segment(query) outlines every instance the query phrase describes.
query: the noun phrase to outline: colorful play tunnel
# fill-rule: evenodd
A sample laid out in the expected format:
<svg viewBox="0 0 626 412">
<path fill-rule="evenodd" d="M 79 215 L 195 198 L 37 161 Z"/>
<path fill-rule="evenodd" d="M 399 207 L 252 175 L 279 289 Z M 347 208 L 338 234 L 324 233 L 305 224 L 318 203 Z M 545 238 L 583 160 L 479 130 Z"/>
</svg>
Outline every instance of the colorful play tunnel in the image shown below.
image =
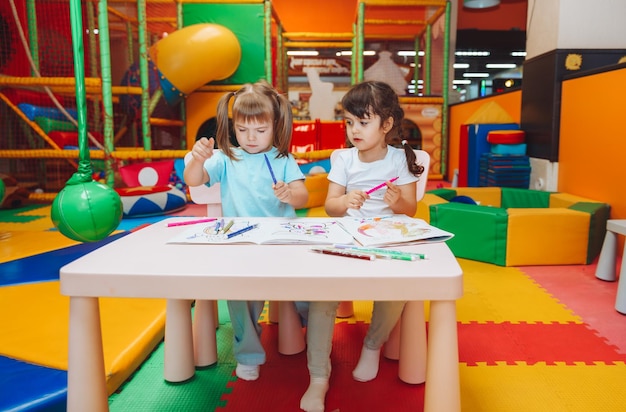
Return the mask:
<svg viewBox="0 0 626 412">
<path fill-rule="evenodd" d="M 200 87 L 212 81 L 226 79 L 236 71 L 241 61 L 241 46 L 234 33 L 222 25 L 207 23 L 205 24 L 195 24 L 181 29 L 165 37 L 151 47 L 149 53 L 151 59 L 157 68 L 164 97 L 169 104 L 173 105 Z"/>
</svg>

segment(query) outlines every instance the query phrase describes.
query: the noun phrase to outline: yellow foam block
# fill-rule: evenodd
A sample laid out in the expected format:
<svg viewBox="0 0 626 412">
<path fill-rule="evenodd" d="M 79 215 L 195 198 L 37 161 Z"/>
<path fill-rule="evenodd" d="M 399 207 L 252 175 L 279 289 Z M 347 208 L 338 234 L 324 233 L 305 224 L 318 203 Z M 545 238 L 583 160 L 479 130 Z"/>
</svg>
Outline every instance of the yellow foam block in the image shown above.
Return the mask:
<svg viewBox="0 0 626 412">
<path fill-rule="evenodd" d="M 0 316 L 0 355 L 34 364 L 67 371 L 68 358 L 69 298 L 61 295 L 58 280 L 24 285 L 8 286 L 0 288 L 0 313 L 11 315 Z M 100 309 L 106 377 L 109 394 L 114 392 L 133 372 L 163 338 L 165 321 L 165 299 L 100 298 Z"/>
<path fill-rule="evenodd" d="M 457 195 L 467 196 L 471 198 L 481 205 L 488 206 L 501 207 L 501 187 L 463 187 L 461 188 L 455 188 Z"/>
<path fill-rule="evenodd" d="M 423 198 L 418 202 L 416 214 L 413 216 L 430 223 L 430 206 L 435 204 L 448 203 L 448 201 L 434 194 L 429 193 L 425 193 Z"/>
<path fill-rule="evenodd" d="M 307 176 L 305 180 L 305 185 L 309 193 L 309 198 L 307 204 L 303 208 L 323 207 L 327 196 L 329 182 L 327 178 L 328 173 Z"/>
<path fill-rule="evenodd" d="M 507 238 L 506 265 L 509 266 L 567 264 L 585 264 L 587 255 L 590 217 L 587 213 L 561 208 L 509 208 L 508 212 L 509 216 Z"/>
<path fill-rule="evenodd" d="M 552 193 L 550 195 L 549 206 L 552 208 L 557 208 L 561 207 L 563 208 L 567 208 L 577 203 L 582 202 L 598 203 L 598 201 L 589 199 L 574 195 L 566 193 Z"/>
</svg>

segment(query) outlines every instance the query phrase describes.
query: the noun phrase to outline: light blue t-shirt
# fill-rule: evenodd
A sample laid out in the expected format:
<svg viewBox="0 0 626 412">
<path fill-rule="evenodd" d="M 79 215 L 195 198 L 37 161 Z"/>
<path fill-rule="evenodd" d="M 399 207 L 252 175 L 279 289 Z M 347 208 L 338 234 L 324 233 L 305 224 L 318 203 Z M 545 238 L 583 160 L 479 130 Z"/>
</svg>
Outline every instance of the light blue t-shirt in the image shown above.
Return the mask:
<svg viewBox="0 0 626 412">
<path fill-rule="evenodd" d="M 284 203 L 277 199 L 272 188 L 273 180 L 265 160 L 264 154 L 268 157 L 277 181 L 283 181 L 287 184 L 296 180 L 304 180 L 305 176 L 292 156 L 276 158 L 278 151 L 274 147 L 269 151 L 264 153 L 250 154 L 239 148 L 232 148 L 237 160 L 231 160 L 220 151 L 215 151 L 212 157 L 205 162 L 204 166 L 210 177 L 209 185 L 221 183 L 220 189 L 222 204 L 222 212 L 225 217 L 296 217 L 295 210 L 291 205 Z"/>
<path fill-rule="evenodd" d="M 341 151 L 333 161 L 328 177 L 329 180 L 346 188 L 346 193 L 355 190 L 366 191 L 378 185 L 395 177 L 399 177 L 393 184 L 398 185 L 404 185 L 420 180 L 408 170 L 405 151 L 389 145 L 385 158 L 374 162 L 367 163 L 360 161 L 357 148 Z M 386 189 L 385 187 L 370 194 L 370 199 L 366 201 L 360 209 L 348 209 L 346 214 L 350 216 L 363 217 L 381 216 L 393 214 L 392 210 L 383 200 Z"/>
</svg>

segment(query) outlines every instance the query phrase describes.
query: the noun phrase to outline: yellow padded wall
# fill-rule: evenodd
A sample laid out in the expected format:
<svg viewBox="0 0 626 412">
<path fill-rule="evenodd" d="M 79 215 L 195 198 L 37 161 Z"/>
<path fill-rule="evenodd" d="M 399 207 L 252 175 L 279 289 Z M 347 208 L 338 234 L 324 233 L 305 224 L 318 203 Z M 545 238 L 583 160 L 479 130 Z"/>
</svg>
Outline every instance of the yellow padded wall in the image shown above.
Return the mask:
<svg viewBox="0 0 626 412">
<path fill-rule="evenodd" d="M 438 204 L 443 203 L 448 203 L 448 201 L 434 194 L 430 193 L 425 193 L 421 201 L 418 202 L 416 214 L 413 216 L 423 220 L 429 223 L 430 221 L 430 205 Z"/>
<path fill-rule="evenodd" d="M 558 208 L 562 207 L 564 208 L 568 208 L 574 204 L 581 202 L 585 202 L 596 203 L 597 201 L 566 193 L 552 193 L 550 196 L 550 208 Z"/>
<path fill-rule="evenodd" d="M 511 266 L 565 264 L 585 264 L 587 255 L 590 215 L 586 213 L 562 208 L 517 208 L 508 210 L 509 218 L 507 240 L 506 266 Z"/>
<path fill-rule="evenodd" d="M 501 207 L 501 191 L 500 187 L 464 187 L 460 188 L 455 188 L 457 195 L 467 196 L 471 198 L 481 205 L 488 206 Z"/>
</svg>

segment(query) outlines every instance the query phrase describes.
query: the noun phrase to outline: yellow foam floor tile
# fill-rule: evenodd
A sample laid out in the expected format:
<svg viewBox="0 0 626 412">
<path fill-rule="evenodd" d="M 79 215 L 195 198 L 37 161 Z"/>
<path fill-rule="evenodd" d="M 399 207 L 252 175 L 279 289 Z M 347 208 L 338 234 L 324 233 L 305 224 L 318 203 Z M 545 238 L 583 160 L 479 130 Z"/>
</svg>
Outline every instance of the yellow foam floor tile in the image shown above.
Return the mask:
<svg viewBox="0 0 626 412">
<path fill-rule="evenodd" d="M 0 263 L 2 263 L 27 257 L 79 244 L 80 243 L 66 237 L 57 231 L 38 231 L 30 230 L 26 231 L 18 230 L 16 231 L 8 231 L 9 237 L 4 236 L 0 242 Z M 13 226 L 16 224 L 9 225 L 3 224 L 2 227 Z"/>
<path fill-rule="evenodd" d="M 472 322 L 522 322 L 533 323 L 537 322 L 554 323 L 582 322 L 581 318 L 552 296 L 518 268 L 512 267 L 504 267 L 463 259 L 458 259 L 464 273 L 464 296 L 457 303 L 458 321 L 463 323 Z"/>
<path fill-rule="evenodd" d="M 614 365 L 547 365 L 543 364 L 527 365 L 468 366 L 460 365 L 462 411 L 473 412 L 518 412 L 541 411 L 561 412 L 622 411 L 626 410 L 626 386 L 624 382 L 626 366 L 622 363 Z"/>
</svg>

